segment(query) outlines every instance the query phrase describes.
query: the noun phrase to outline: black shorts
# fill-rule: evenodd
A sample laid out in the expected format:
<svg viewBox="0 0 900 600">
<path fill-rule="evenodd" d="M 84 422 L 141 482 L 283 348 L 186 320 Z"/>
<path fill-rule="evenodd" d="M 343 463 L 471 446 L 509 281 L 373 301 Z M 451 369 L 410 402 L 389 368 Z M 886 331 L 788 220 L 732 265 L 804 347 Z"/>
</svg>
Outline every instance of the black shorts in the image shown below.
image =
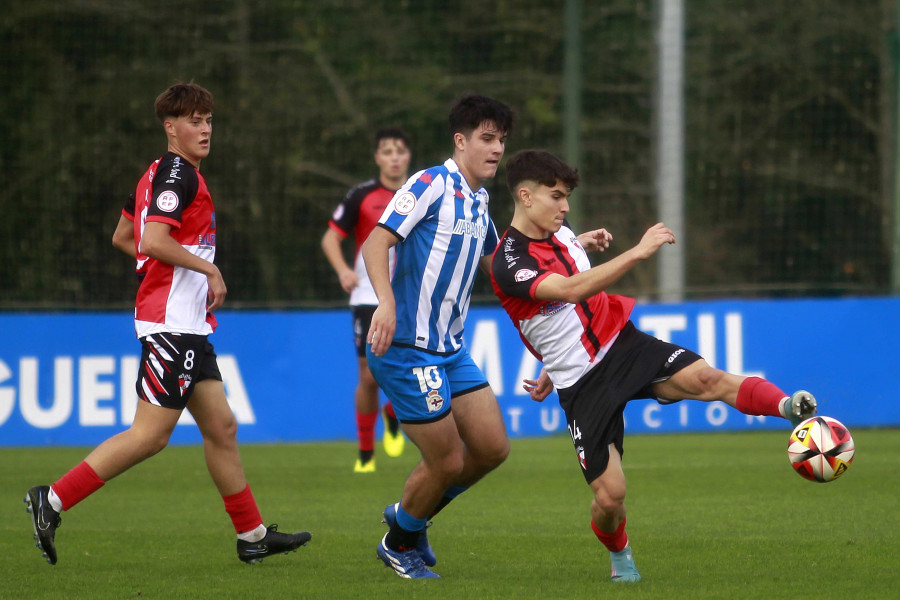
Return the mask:
<svg viewBox="0 0 900 600">
<path fill-rule="evenodd" d="M 195 384 L 206 379 L 222 380 L 213 347 L 206 335 L 181 334 L 164 332 L 141 337 L 142 352 L 136 385 L 137 394 L 140 399 L 162 407 L 180 410 L 184 409 L 192 394 Z"/>
<path fill-rule="evenodd" d="M 592 369 L 572 386 L 558 390 L 560 404 L 565 412 L 568 426 L 586 481 L 590 483 L 605 472 L 609 458 L 608 445 L 613 443 L 621 456 L 623 452 L 624 427 L 623 411 L 628 401 L 634 399 L 653 398 L 652 385 L 667 379 L 680 370 L 701 359 L 696 353 L 671 343 L 664 342 L 639 330 L 629 321 L 621 331 L 605 357 Z"/>
<path fill-rule="evenodd" d="M 366 356 L 366 342 L 372 319 L 376 306 L 368 305 L 360 305 L 352 307 L 353 324 L 354 338 L 357 356 L 363 358 Z"/>
</svg>

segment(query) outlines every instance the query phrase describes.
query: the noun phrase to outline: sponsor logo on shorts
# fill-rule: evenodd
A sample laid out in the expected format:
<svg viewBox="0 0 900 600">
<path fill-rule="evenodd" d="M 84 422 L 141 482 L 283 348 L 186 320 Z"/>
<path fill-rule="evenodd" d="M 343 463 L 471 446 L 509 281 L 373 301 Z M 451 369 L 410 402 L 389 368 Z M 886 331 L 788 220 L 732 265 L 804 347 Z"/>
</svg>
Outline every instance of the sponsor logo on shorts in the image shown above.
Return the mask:
<svg viewBox="0 0 900 600">
<path fill-rule="evenodd" d="M 426 405 L 429 412 L 436 412 L 440 411 L 442 407 L 444 402 L 443 398 L 437 390 L 430 390 L 426 395 Z"/>
<path fill-rule="evenodd" d="M 166 190 L 159 195 L 156 200 L 157 207 L 162 211 L 167 212 L 172 212 L 177 208 L 179 203 L 178 197 L 173 191 Z"/>
<path fill-rule="evenodd" d="M 677 350 L 670 356 L 666 362 L 667 366 L 672 364 L 677 358 L 681 354 L 686 351 L 682 348 Z"/>
</svg>

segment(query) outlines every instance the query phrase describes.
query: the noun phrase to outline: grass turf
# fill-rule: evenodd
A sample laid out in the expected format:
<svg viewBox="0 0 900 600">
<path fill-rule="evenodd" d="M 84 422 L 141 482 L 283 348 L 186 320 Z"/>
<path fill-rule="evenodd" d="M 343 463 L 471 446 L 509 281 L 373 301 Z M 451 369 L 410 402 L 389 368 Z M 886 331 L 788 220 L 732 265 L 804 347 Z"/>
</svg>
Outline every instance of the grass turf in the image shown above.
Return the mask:
<svg viewBox="0 0 900 600">
<path fill-rule="evenodd" d="M 50 483 L 87 454 L 80 448 L 0 449 L 0 598 L 54 599 L 151 598 L 479 598 L 570 598 L 596 596 L 607 598 L 887 598 L 900 588 L 900 519 L 896 507 L 900 489 L 900 436 L 896 429 L 855 430 L 856 460 L 843 477 L 827 485 L 808 482 L 794 473 L 786 461 L 787 432 L 687 435 L 626 436 L 625 468 L 628 479 L 628 529 L 643 582 L 632 584 L 609 583 L 609 557 L 589 529 L 589 495 L 568 437 L 514 440 L 508 462 L 441 512 L 429 534 L 438 557 L 439 581 L 400 580 L 375 558 L 375 546 L 387 528 L 380 522 L 382 507 L 396 500 L 417 457 L 413 447 L 397 460 L 378 453 L 376 474 L 353 475 L 353 443 L 250 445 L 241 448 L 246 470 L 266 523 L 277 522 L 282 531 L 311 530 L 314 540 L 296 554 L 272 557 L 252 567 L 236 560 L 234 532 L 207 472 L 199 446 L 173 447 L 116 479 L 64 516 L 56 538 L 60 562 L 50 567 L 39 555 L 22 498 L 30 485 Z"/>
</svg>

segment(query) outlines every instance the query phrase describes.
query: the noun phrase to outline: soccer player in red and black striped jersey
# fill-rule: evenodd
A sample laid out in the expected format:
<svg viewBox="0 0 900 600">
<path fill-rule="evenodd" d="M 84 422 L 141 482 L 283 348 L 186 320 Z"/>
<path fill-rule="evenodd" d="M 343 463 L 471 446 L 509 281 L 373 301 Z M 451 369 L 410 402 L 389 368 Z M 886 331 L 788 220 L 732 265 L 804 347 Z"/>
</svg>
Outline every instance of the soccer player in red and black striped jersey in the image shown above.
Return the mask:
<svg viewBox="0 0 900 600">
<path fill-rule="evenodd" d="M 354 466 L 354 473 L 375 472 L 374 447 L 375 427 L 379 412 L 379 388 L 370 371 L 366 359 L 365 348 L 372 316 L 379 301 L 370 282 L 360 251 L 361 246 L 377 223 L 394 194 L 407 180 L 411 156 L 409 140 L 405 132 L 396 127 L 383 127 L 376 132 L 374 159 L 379 169 L 379 176 L 361 183 L 352 188 L 335 210 L 321 241 L 322 248 L 349 299 L 352 311 L 354 338 L 357 357 L 358 381 L 354 394 L 359 452 L 359 456 Z M 383 408 L 384 430 L 383 443 L 386 454 L 392 458 L 402 455 L 405 441 L 391 403 L 387 401 Z M 352 234 L 354 239 L 354 264 L 351 268 L 345 260 L 341 246 L 342 241 Z"/>
<path fill-rule="evenodd" d="M 237 424 L 227 400 L 213 347 L 207 339 L 217 326 L 212 311 L 223 304 L 227 291 L 222 275 L 213 262 L 216 245 L 215 209 L 198 165 L 209 154 L 212 125 L 213 96 L 199 85 L 191 83 L 171 86 L 156 99 L 155 109 L 167 136 L 168 152 L 151 165 L 138 184 L 133 209 L 127 203 L 113 237 L 113 244 L 137 259 L 136 271 L 141 279 L 136 299 L 135 328 L 143 348 L 136 387 L 139 400 L 131 428 L 106 440 L 52 486 L 33 486 L 24 498 L 32 515 L 35 536 L 49 563 L 56 564 L 55 532 L 61 521 L 60 515 L 102 487 L 109 480 L 164 449 L 185 407 L 190 411 L 203 436 L 206 464 L 237 533 L 238 559 L 251 564 L 271 555 L 295 550 L 312 538 L 308 532 L 286 534 L 265 526 L 245 476 L 237 444 Z M 131 237 L 126 226 L 133 220 Z"/>
<path fill-rule="evenodd" d="M 789 396 L 767 380 L 727 373 L 713 367 L 694 352 L 643 333 L 634 327 L 629 318 L 635 299 L 606 293 L 606 289 L 640 262 L 654 255 L 665 244 L 675 244 L 674 233 L 661 222 L 649 228 L 637 245 L 601 265 L 591 267 L 586 251 L 607 249 L 613 238 L 604 228 L 577 235 L 566 224 L 569 196 L 578 183 L 578 172 L 548 152 L 527 149 L 511 157 L 507 164 L 507 182 L 515 202 L 514 216 L 493 257 L 491 277 L 494 290 L 530 351 L 545 364 L 537 380 L 525 380 L 525 388 L 534 400 L 543 401 L 556 387 L 583 473 L 593 492 L 591 528 L 611 553 L 612 581 L 640 581 L 625 528 L 625 478 L 622 466 L 625 404 L 631 399 L 650 398 L 666 404 L 689 398 L 704 401 L 722 401 L 746 414 L 784 417 L 796 423 L 816 413 L 814 396 L 803 390 Z"/>
</svg>

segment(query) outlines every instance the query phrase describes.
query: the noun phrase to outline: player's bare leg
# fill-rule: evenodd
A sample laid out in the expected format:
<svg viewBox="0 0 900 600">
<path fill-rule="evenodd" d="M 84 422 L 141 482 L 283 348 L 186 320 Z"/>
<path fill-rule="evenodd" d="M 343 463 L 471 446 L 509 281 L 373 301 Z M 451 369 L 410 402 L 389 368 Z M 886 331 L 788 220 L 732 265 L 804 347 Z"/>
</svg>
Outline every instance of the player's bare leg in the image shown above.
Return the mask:
<svg viewBox="0 0 900 600">
<path fill-rule="evenodd" d="M 203 438 L 204 455 L 208 471 L 222 497 L 241 492 L 247 485 L 247 480 L 243 468 L 236 436 L 237 432 L 237 421 L 227 401 L 221 381 L 208 379 L 197 383 L 187 407 L 197 424 Z"/>
<path fill-rule="evenodd" d="M 591 503 L 592 529 L 598 538 L 610 552 L 611 562 L 611 580 L 615 582 L 640 582 L 641 577 L 634 563 L 631 546 L 625 531 L 626 513 L 624 502 L 626 491 L 626 482 L 621 463 L 621 458 L 615 446 L 610 443 L 608 464 L 605 472 L 590 483 L 594 496 Z"/>
<path fill-rule="evenodd" d="M 102 486 L 107 481 L 162 450 L 167 444 L 181 411 L 168 409 L 139 401 L 133 423 L 129 429 L 106 440 L 91 452 L 84 460 L 51 486 L 34 486 L 27 493 L 25 499 L 28 511 L 31 515 L 37 544 L 50 564 L 56 564 L 55 530 L 61 525 L 60 513 L 72 507 Z"/>
<path fill-rule="evenodd" d="M 463 472 L 465 451 L 452 411 L 448 416 L 433 423 L 421 424 L 403 424 L 402 428 L 411 441 L 420 449 L 422 459 L 412 471 L 405 484 L 401 504 L 406 511 L 417 518 L 426 518 L 431 516 L 431 511 L 442 497 L 446 489 L 458 479 Z"/>
<path fill-rule="evenodd" d="M 226 510 L 231 517 L 238 535 L 237 550 L 239 559 L 250 564 L 260 562 L 268 556 L 295 551 L 311 539 L 309 532 L 283 533 L 277 531 L 277 525 L 264 526 L 244 472 L 237 441 L 237 422 L 226 398 L 222 381 L 207 379 L 197 383 L 187 407 L 196 421 L 203 437 L 205 458 L 208 470 L 225 504 Z"/>
<path fill-rule="evenodd" d="M 815 397 L 805 390 L 800 390 L 789 396 L 772 383 L 762 378 L 738 376 L 712 367 L 703 360 L 699 360 L 676 373 L 668 380 L 654 385 L 654 392 L 661 398 L 675 400 L 688 398 L 704 401 L 722 401 L 745 414 L 755 415 L 778 416 L 787 419 L 795 426 L 803 420 L 816 414 L 817 404 Z"/>
<path fill-rule="evenodd" d="M 464 395 L 454 398 L 452 414 L 444 420 L 453 419 L 459 438 L 463 441 L 461 470 L 449 486 L 444 488 L 436 504 L 432 506 L 426 517 L 431 518 L 457 496 L 503 462 L 509 453 L 509 443 L 504 423 L 495 397 L 489 386 Z M 425 565 L 433 566 L 438 562 L 428 540 L 426 528 L 430 525 L 426 522 L 416 541 L 415 547 Z M 384 512 L 384 522 L 393 527 L 397 519 L 397 513 L 402 503 L 387 506 Z M 416 466 L 410 478 L 414 490 L 420 477 L 428 477 L 427 465 Z M 413 436 L 419 437 L 415 426 L 403 426 L 415 443 Z"/>
<path fill-rule="evenodd" d="M 453 484 L 464 488 L 468 488 L 505 461 L 510 451 L 510 447 L 504 421 L 496 398 L 490 387 L 486 387 L 453 399 L 453 416 L 464 444 L 464 465 L 462 471 Z"/>
</svg>

